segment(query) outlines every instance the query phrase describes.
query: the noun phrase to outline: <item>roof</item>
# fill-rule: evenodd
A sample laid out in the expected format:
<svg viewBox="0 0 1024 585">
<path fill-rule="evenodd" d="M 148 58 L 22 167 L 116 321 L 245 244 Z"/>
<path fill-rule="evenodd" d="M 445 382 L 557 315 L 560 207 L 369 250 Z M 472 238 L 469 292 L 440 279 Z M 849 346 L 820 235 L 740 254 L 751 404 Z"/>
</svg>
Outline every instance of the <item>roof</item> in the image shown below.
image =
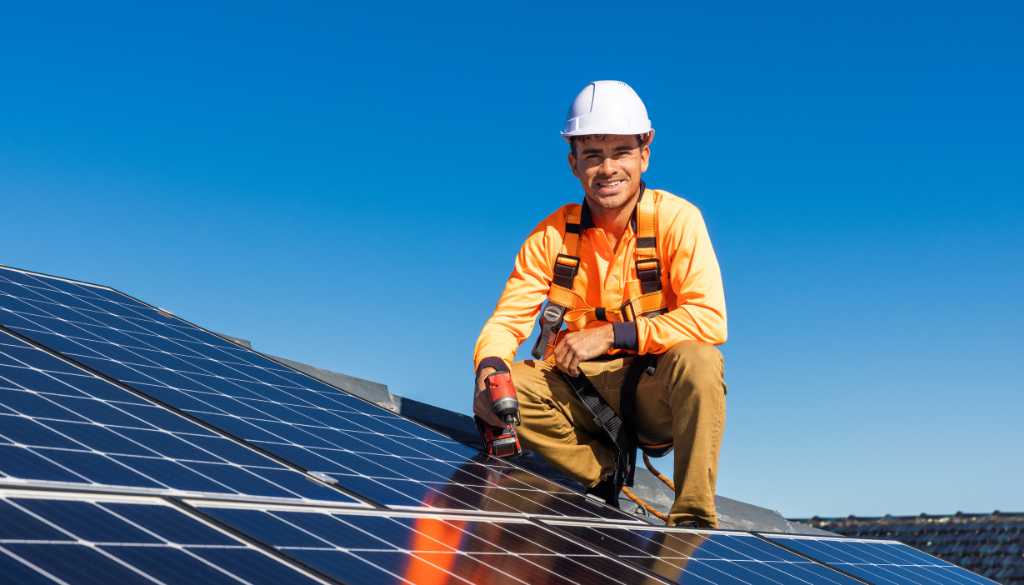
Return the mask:
<svg viewBox="0 0 1024 585">
<path fill-rule="evenodd" d="M 1009 513 L 996 511 L 989 514 L 968 514 L 904 516 L 825 518 L 816 517 L 803 521 L 813 526 L 849 537 L 866 538 L 883 538 L 896 540 L 1006 585 L 1024 585 L 1024 513 Z"/>
<path fill-rule="evenodd" d="M 356 585 L 375 583 L 577 583 L 596 584 L 706 582 L 775 583 L 782 585 L 890 585 L 877 571 L 911 584 L 931 576 L 948 585 L 977 584 L 977 577 L 897 542 L 787 533 L 794 525 L 771 515 L 761 525 L 755 516 L 766 511 L 722 499 L 723 519 L 767 527 L 774 521 L 779 532 L 754 532 L 658 526 L 589 497 L 533 457 L 510 463 L 474 449 L 465 417 L 391 395 L 385 386 L 254 352 L 249 343 L 223 337 L 111 288 L 3 267 L 0 271 L 0 572 L 7 583 L 241 583 L 274 585 L 287 582 Z"/>
</svg>

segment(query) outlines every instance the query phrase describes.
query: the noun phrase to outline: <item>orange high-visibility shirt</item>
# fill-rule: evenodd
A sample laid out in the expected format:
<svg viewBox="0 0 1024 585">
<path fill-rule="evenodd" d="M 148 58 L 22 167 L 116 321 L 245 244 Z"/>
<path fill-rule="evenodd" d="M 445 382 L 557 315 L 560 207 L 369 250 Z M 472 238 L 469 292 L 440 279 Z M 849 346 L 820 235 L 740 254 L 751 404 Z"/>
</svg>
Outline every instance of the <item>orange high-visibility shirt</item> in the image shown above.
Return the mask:
<svg viewBox="0 0 1024 585">
<path fill-rule="evenodd" d="M 646 189 L 641 197 L 657 197 L 657 255 L 662 265 L 661 284 L 669 312 L 654 319 L 639 317 L 635 322 L 638 354 L 662 353 L 681 341 L 696 340 L 715 345 L 724 344 L 727 337 L 726 310 L 720 270 L 702 215 L 692 204 L 665 191 Z M 514 268 L 493 314 L 484 326 L 475 347 L 474 366 L 479 371 L 481 360 L 499 357 L 507 366 L 512 363 L 517 349 L 530 335 L 538 314 L 551 286 L 554 266 L 565 230 L 565 210 L 564 206 L 546 218 L 529 235 L 518 254 Z M 638 279 L 634 264 L 637 236 L 631 221 L 616 250 L 611 250 L 603 230 L 588 222 L 589 211 L 584 201 L 579 251 L 580 267 L 573 286 L 589 306 L 618 308 L 625 300 L 626 281 Z M 587 328 L 606 325 L 599 321 L 589 324 Z"/>
</svg>

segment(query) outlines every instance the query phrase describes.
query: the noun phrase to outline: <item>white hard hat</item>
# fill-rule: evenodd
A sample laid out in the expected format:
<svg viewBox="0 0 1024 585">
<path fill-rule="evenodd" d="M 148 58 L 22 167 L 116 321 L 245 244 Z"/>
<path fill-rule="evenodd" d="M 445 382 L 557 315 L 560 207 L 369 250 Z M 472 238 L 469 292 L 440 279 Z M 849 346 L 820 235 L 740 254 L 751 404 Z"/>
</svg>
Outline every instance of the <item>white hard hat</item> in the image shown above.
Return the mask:
<svg viewBox="0 0 1024 585">
<path fill-rule="evenodd" d="M 645 134 L 652 129 L 645 106 L 639 96 L 629 85 L 619 81 L 597 81 L 589 84 L 580 92 L 571 105 L 561 135 L 566 136 L 575 136 L 601 134 L 628 135 Z"/>
</svg>

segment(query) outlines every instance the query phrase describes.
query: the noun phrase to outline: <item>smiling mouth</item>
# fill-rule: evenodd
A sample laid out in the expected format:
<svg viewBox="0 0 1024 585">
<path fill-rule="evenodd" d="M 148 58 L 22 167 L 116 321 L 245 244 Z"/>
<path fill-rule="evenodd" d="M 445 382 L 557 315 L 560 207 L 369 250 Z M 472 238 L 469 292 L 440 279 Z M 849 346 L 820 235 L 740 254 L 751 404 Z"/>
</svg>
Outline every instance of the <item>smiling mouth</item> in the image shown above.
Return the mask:
<svg viewBox="0 0 1024 585">
<path fill-rule="evenodd" d="M 626 182 L 623 180 L 616 180 L 618 181 L 604 182 L 599 182 L 597 183 L 599 187 L 604 188 L 614 187 Z"/>
</svg>

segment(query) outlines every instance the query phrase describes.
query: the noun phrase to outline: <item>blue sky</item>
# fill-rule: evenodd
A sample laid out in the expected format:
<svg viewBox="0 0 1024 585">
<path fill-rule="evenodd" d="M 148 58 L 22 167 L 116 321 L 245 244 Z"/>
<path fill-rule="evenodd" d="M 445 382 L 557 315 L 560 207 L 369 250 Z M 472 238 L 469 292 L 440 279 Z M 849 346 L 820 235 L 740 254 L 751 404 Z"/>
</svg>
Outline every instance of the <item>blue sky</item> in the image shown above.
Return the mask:
<svg viewBox="0 0 1024 585">
<path fill-rule="evenodd" d="M 647 183 L 691 200 L 702 210 L 723 270 L 730 325 L 724 352 L 730 392 L 718 492 L 796 517 L 1024 510 L 1024 308 L 1024 4 L 1003 1 L 983 3 L 922 2 L 644 3 L 531 4 L 261 3 L 168 5 L 7 3 L 0 12 L 0 263 L 110 285 L 213 330 L 250 339 L 259 350 L 388 384 L 393 393 L 469 413 L 473 344 L 501 291 L 519 245 L 540 218 L 583 195 L 567 167 L 560 126 L 572 98 L 590 80 L 619 78 L 644 98 L 657 133 Z"/>
</svg>

